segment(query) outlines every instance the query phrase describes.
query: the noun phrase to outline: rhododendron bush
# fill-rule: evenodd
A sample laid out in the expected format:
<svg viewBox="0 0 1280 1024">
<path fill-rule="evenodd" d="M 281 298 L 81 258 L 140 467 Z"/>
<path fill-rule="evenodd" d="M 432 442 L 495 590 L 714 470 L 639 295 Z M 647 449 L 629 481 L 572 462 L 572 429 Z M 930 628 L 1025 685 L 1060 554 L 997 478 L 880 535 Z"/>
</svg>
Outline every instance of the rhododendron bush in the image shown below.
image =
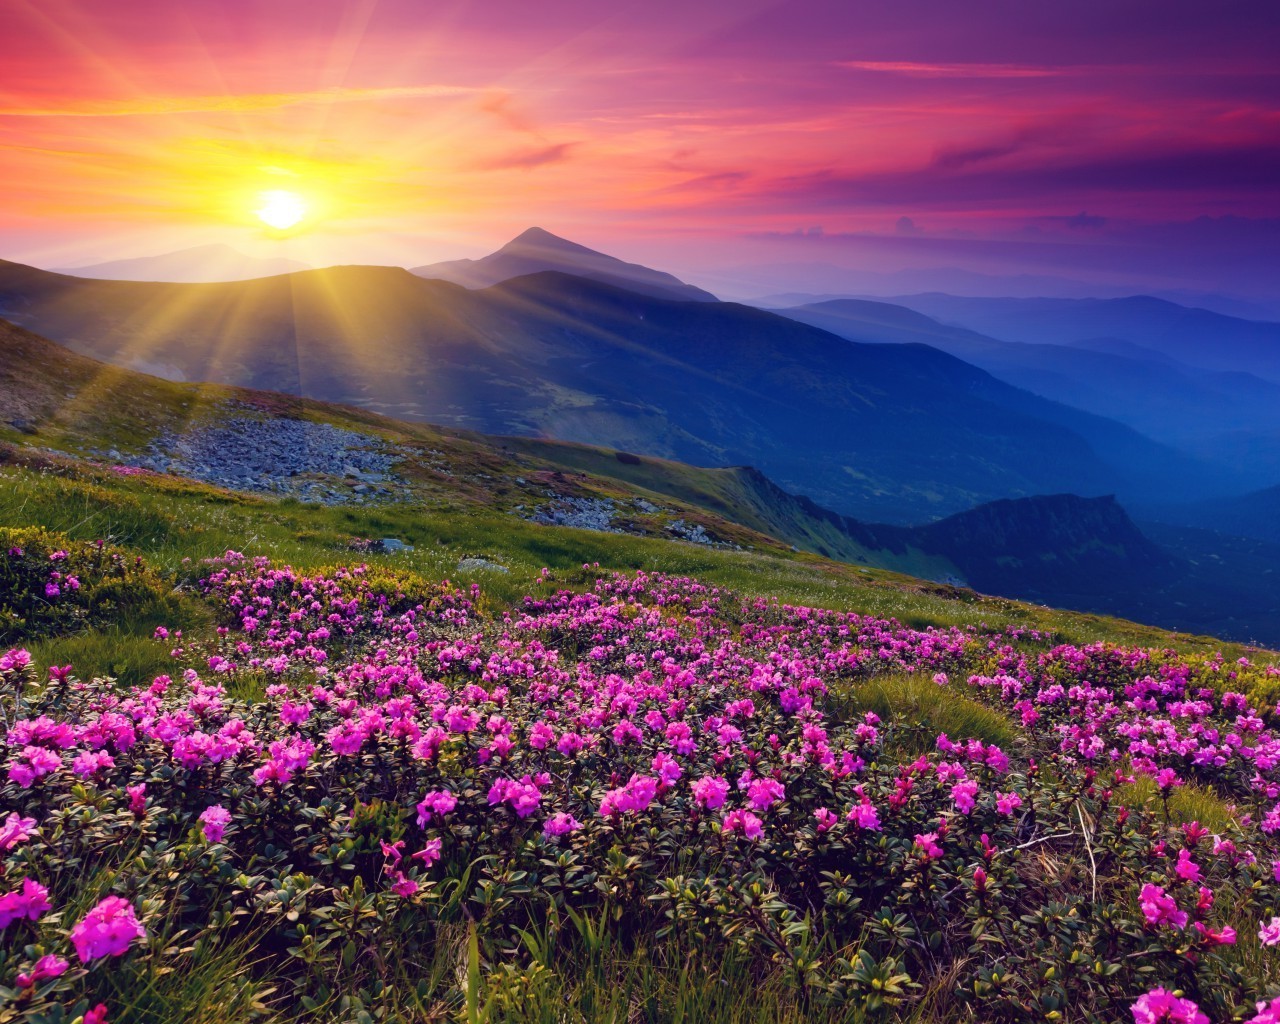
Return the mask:
<svg viewBox="0 0 1280 1024">
<path fill-rule="evenodd" d="M 743 959 L 794 987 L 819 1019 L 905 1019 L 927 999 L 937 1020 L 1267 1021 L 1280 1019 L 1275 966 L 1280 932 L 1280 738 L 1248 693 L 1277 674 L 1267 666 L 1109 646 L 1067 647 L 1034 632 L 907 628 L 891 621 L 739 598 L 681 577 L 603 575 L 585 592 L 557 590 L 548 578 L 515 610 L 481 614 L 475 588 L 409 596 L 355 568 L 308 575 L 232 553 L 207 566 L 201 586 L 223 623 L 207 641 L 157 631 L 174 671 L 131 691 L 60 668 L 39 679 L 22 648 L 1 655 L 4 776 L 0 817 L 0 1012 L 71 1021 L 70 1014 L 128 1012 L 130 984 L 190 942 L 242 944 L 252 977 L 271 984 L 276 1002 L 345 1020 L 353 997 L 368 1007 L 448 934 L 472 934 L 471 966 L 503 986 L 602 947 L 661 959 L 664 949 Z M 1000 712 L 1018 739 L 932 733 L 920 754 L 920 720 L 870 712 L 856 696 L 863 682 L 905 676 Z M 1170 810 L 1180 789 L 1215 792 L 1226 811 L 1211 827 Z M 443 1014 L 476 1010 L 456 976 L 439 989 Z M 1146 779 L 1153 795 L 1144 803 L 1129 798 Z"/>
</svg>

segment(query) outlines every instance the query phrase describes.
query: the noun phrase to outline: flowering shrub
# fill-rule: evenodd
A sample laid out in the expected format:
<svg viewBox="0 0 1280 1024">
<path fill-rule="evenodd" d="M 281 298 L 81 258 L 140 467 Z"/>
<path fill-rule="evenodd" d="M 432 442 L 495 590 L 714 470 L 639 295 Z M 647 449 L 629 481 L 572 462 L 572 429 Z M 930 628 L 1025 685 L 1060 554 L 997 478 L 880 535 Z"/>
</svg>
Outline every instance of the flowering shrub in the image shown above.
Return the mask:
<svg viewBox="0 0 1280 1024">
<path fill-rule="evenodd" d="M 20 696 L 4 740 L 0 874 L 0 1001 L 27 1013 L 108 999 L 131 964 L 162 956 L 176 933 L 229 943 L 253 935 L 255 973 L 318 1014 L 340 996 L 383 992 L 399 978 L 395 959 L 420 963 L 450 927 L 474 925 L 479 960 L 537 967 L 605 946 L 656 956 L 661 945 L 741 958 L 782 974 L 823 1016 L 907 1016 L 925 996 L 969 1020 L 1275 1020 L 1269 946 L 1280 940 L 1280 739 L 1246 694 L 1275 675 L 1271 668 L 1105 645 L 1057 646 L 1039 633 L 906 628 L 893 621 L 737 598 L 692 580 L 646 575 L 601 577 L 586 594 L 545 589 L 508 613 L 481 615 L 474 590 L 422 593 L 356 568 L 306 575 L 232 553 L 207 567 L 202 586 L 224 624 L 211 647 L 187 641 L 172 673 L 126 692 L 64 672 L 39 682 L 20 650 L 0 657 L 4 686 Z M 1019 729 L 1015 742 L 941 733 L 919 754 L 918 723 L 863 711 L 849 697 L 861 681 L 893 673 L 966 694 Z M 1209 787 L 1230 805 L 1213 830 L 1169 812 L 1179 787 Z M 1146 806 L 1126 807 L 1120 789 L 1142 776 L 1157 792 Z M 262 680 L 264 700 L 233 698 L 238 679 Z"/>
<path fill-rule="evenodd" d="M 9 644 L 70 631 L 88 625 L 108 623 L 119 616 L 146 606 L 165 605 L 171 588 L 139 558 L 100 542 L 68 542 L 64 537 L 39 529 L 0 528 L 0 643 Z"/>
</svg>

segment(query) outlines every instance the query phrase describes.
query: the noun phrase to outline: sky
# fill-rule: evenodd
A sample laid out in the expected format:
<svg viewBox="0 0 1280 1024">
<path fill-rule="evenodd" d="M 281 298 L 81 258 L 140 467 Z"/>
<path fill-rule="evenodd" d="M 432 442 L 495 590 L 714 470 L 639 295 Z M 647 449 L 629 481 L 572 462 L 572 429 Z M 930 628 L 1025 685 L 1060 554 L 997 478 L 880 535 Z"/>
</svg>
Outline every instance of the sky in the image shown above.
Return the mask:
<svg viewBox="0 0 1280 1024">
<path fill-rule="evenodd" d="M 486 253 L 533 223 L 624 258 L 647 262 L 726 290 L 837 289 L 851 272 L 872 276 L 953 267 L 974 275 L 1027 275 L 1110 287 L 1202 291 L 1280 302 L 1280 8 L 1271 0 L 1052 0 L 643 1 L 529 0 L 0 0 L 0 259 L 67 267 L 221 241 L 256 256 L 285 255 L 311 263 L 417 264 Z M 285 190 L 305 199 L 308 215 L 290 231 L 267 228 L 255 214 L 262 192 Z"/>
</svg>

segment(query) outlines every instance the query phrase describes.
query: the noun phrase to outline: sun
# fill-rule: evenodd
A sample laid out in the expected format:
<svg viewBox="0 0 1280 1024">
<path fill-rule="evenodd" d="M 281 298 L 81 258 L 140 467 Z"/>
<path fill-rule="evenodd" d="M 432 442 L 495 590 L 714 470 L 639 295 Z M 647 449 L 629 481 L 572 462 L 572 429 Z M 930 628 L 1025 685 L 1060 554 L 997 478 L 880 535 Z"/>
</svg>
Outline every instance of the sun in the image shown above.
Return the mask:
<svg viewBox="0 0 1280 1024">
<path fill-rule="evenodd" d="M 259 194 L 260 205 L 255 211 L 256 216 L 266 225 L 277 230 L 286 230 L 295 226 L 303 219 L 307 212 L 307 205 L 303 197 L 294 192 L 283 190 L 269 190 Z"/>
</svg>

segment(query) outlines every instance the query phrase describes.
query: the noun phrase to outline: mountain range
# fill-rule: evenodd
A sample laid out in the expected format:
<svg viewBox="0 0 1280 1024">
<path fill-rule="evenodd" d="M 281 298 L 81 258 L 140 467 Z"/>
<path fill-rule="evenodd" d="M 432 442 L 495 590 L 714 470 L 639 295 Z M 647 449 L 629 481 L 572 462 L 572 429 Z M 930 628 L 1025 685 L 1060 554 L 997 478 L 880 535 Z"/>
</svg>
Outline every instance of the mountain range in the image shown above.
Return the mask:
<svg viewBox="0 0 1280 1024">
<path fill-rule="evenodd" d="M 828 332 L 743 305 L 663 299 L 555 271 L 533 274 L 475 291 L 394 268 L 340 267 L 235 283 L 193 285 L 91 281 L 0 263 L 0 314 L 86 355 L 175 379 L 237 384 L 358 405 L 394 416 L 484 431 L 578 440 L 704 465 L 755 464 L 785 487 L 846 514 L 894 523 L 935 519 L 996 498 L 1063 492 L 1178 502 L 1248 489 L 1238 481 L 1115 422 L 1030 394 L 935 348 L 918 345 L 853 344 Z"/>
<path fill-rule="evenodd" d="M 153 256 L 116 260 L 78 267 L 60 269 L 54 272 L 85 278 L 136 281 L 151 281 L 189 283 L 237 281 L 288 273 L 309 269 L 307 263 L 283 258 L 254 258 L 224 244 L 210 244 Z"/>
<path fill-rule="evenodd" d="M 982 368 L 1002 380 L 1035 393 L 1096 414 L 1112 417 L 1155 439 L 1219 461 L 1228 456 L 1237 443 L 1224 436 L 1243 431 L 1258 432 L 1280 431 L 1280 384 L 1242 370 L 1208 370 L 1183 363 L 1161 351 L 1118 340 L 1094 348 L 1090 345 L 999 340 L 963 326 L 950 325 L 901 305 L 858 299 L 839 299 L 779 309 L 779 313 L 853 340 L 929 344 Z"/>
</svg>

